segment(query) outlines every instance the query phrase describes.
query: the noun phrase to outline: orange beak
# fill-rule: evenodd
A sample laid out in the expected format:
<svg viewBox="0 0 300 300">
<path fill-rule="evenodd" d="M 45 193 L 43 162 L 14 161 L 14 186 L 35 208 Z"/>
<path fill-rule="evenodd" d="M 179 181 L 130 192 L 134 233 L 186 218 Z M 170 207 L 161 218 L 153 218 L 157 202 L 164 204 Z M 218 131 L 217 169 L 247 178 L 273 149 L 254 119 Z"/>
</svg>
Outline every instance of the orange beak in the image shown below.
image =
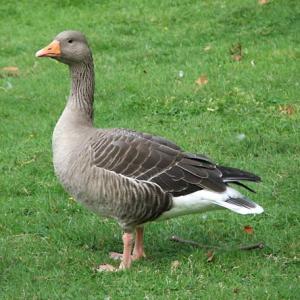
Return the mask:
<svg viewBox="0 0 300 300">
<path fill-rule="evenodd" d="M 49 44 L 49 45 L 42 49 L 36 52 L 35 56 L 38 57 L 60 57 L 61 53 L 60 45 L 59 41 L 55 40 L 54 41 Z"/>
</svg>

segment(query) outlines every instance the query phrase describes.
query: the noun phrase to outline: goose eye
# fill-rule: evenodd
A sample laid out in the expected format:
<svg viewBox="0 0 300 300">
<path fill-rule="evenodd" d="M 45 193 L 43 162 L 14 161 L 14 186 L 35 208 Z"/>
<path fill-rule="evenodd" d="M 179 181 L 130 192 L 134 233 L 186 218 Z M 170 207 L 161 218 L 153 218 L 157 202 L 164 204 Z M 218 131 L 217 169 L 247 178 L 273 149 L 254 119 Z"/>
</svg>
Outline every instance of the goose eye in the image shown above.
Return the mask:
<svg viewBox="0 0 300 300">
<path fill-rule="evenodd" d="M 68 43 L 71 43 L 69 44 L 73 43 L 73 41 L 71 38 L 69 41 L 68 39 Z"/>
</svg>

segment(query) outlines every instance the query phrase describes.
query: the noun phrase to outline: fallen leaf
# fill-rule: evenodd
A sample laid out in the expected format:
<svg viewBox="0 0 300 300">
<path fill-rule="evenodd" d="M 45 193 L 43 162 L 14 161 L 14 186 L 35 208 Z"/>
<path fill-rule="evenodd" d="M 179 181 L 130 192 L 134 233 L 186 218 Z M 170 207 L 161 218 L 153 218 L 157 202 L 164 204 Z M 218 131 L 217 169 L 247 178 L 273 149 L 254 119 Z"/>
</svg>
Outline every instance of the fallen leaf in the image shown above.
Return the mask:
<svg viewBox="0 0 300 300">
<path fill-rule="evenodd" d="M 244 227 L 244 232 L 248 234 L 253 234 L 254 232 L 253 228 L 251 226 L 247 225 L 245 226 Z"/>
<path fill-rule="evenodd" d="M 207 262 L 212 262 L 214 258 L 214 252 L 210 250 L 207 252 Z"/>
<path fill-rule="evenodd" d="M 264 5 L 269 3 L 269 0 L 258 0 L 258 2 L 260 5 Z"/>
<path fill-rule="evenodd" d="M 242 55 L 236 54 L 238 55 L 233 55 L 232 58 L 234 61 L 241 61 L 242 59 Z"/>
<path fill-rule="evenodd" d="M 230 52 L 231 56 L 234 61 L 241 61 L 242 59 L 242 47 L 240 43 L 239 43 L 232 45 L 232 47 L 230 48 Z"/>
<path fill-rule="evenodd" d="M 206 85 L 208 83 L 208 79 L 206 75 L 202 75 L 195 81 L 199 86 Z"/>
<path fill-rule="evenodd" d="M 14 72 L 18 72 L 19 71 L 18 67 L 13 66 L 9 66 L 7 67 L 3 67 L 2 70 L 5 71 Z"/>
<path fill-rule="evenodd" d="M 279 111 L 282 113 L 290 116 L 294 114 L 296 110 L 295 107 L 291 106 L 293 105 L 287 104 L 289 105 L 280 105 L 279 107 Z"/>
<path fill-rule="evenodd" d="M 7 77 L 15 77 L 19 76 L 19 68 L 14 66 L 7 66 L 9 67 L 5 67 L 1 68 L 2 77 L 6 76 Z"/>
<path fill-rule="evenodd" d="M 180 265 L 180 262 L 177 260 L 176 260 L 172 262 L 171 265 L 171 270 L 173 271 L 177 269 Z"/>
</svg>

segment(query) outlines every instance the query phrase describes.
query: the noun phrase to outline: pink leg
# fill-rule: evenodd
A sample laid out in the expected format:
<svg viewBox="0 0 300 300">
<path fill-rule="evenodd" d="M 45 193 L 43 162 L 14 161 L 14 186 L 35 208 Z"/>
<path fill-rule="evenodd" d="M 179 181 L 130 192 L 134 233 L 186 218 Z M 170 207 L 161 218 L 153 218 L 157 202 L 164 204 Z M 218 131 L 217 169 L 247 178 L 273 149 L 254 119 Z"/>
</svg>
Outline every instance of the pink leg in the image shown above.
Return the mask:
<svg viewBox="0 0 300 300">
<path fill-rule="evenodd" d="M 137 229 L 136 227 L 135 243 L 133 252 L 131 258 L 134 260 L 136 260 L 146 257 L 144 250 L 143 238 L 144 228 L 142 227 L 138 227 Z M 110 258 L 117 260 L 122 260 L 124 254 L 115 252 L 110 252 Z"/>
<path fill-rule="evenodd" d="M 122 240 L 123 238 L 123 254 L 121 263 L 119 267 L 119 269 L 125 269 L 130 268 L 132 260 L 131 254 L 132 250 L 132 246 L 133 238 L 132 233 L 126 233 L 126 231 L 123 235 Z"/>
<path fill-rule="evenodd" d="M 130 268 L 132 260 L 131 251 L 132 253 L 132 244 L 133 238 L 132 233 L 124 233 L 122 238 L 123 240 L 123 246 L 124 246 L 123 250 L 123 254 L 115 253 L 114 252 L 110 254 L 112 258 L 118 258 L 122 260 L 120 265 L 118 269 L 117 269 L 111 265 L 107 264 L 103 264 L 99 266 L 96 270 L 99 272 L 108 271 L 116 271 Z"/>
<path fill-rule="evenodd" d="M 137 227 L 136 230 L 135 244 L 133 252 L 133 259 L 136 260 L 137 260 L 146 256 L 144 252 L 144 248 L 143 239 L 144 228 L 142 227 Z"/>
</svg>

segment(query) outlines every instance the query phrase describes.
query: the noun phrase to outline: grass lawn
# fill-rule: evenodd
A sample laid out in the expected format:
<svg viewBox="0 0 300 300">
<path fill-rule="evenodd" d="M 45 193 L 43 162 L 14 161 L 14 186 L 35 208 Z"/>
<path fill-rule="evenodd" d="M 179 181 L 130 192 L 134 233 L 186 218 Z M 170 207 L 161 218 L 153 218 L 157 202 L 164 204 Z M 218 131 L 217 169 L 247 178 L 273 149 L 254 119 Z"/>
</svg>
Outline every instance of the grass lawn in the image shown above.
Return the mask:
<svg viewBox="0 0 300 300">
<path fill-rule="evenodd" d="M 300 293 L 299 271 L 300 111 L 300 65 L 300 4 L 298 0 L 271 0 L 265 5 L 259 5 L 257 0 L 157 1 L 57 1 L 11 1 L 0 4 L 0 235 L 0 299 L 240 299 L 296 299 Z M 258 193 L 250 196 L 265 208 L 265 214 L 257 216 L 242 216 L 226 211 L 182 217 L 165 222 L 149 224 L 146 228 L 145 246 L 148 256 L 144 261 L 134 263 L 131 270 L 117 273 L 98 273 L 92 270 L 98 263 L 111 262 L 108 256 L 109 251 L 122 250 L 121 231 L 114 221 L 99 218 L 82 207 L 65 193 L 53 173 L 51 153 L 51 137 L 53 128 L 64 106 L 69 90 L 68 70 L 65 66 L 49 59 L 35 59 L 35 52 L 49 43 L 56 34 L 66 29 L 75 29 L 86 33 L 93 50 L 96 70 L 95 121 L 97 127 L 125 127 L 161 135 L 175 141 L 187 150 L 207 154 L 217 162 L 255 172 L 263 178 L 263 183 L 255 187 Z M 211 262 L 207 262 L 207 250 L 173 242 L 168 239 L 174 234 L 204 244 L 220 247 Z M 262 240 L 266 246 L 263 250 L 242 251 L 234 249 L 241 244 L 251 244 Z M 2 67 L 18 66 L 17 74 L 11 74 Z M 247 234 L 243 229 L 247 224 L 254 229 L 254 234 Z"/>
</svg>

